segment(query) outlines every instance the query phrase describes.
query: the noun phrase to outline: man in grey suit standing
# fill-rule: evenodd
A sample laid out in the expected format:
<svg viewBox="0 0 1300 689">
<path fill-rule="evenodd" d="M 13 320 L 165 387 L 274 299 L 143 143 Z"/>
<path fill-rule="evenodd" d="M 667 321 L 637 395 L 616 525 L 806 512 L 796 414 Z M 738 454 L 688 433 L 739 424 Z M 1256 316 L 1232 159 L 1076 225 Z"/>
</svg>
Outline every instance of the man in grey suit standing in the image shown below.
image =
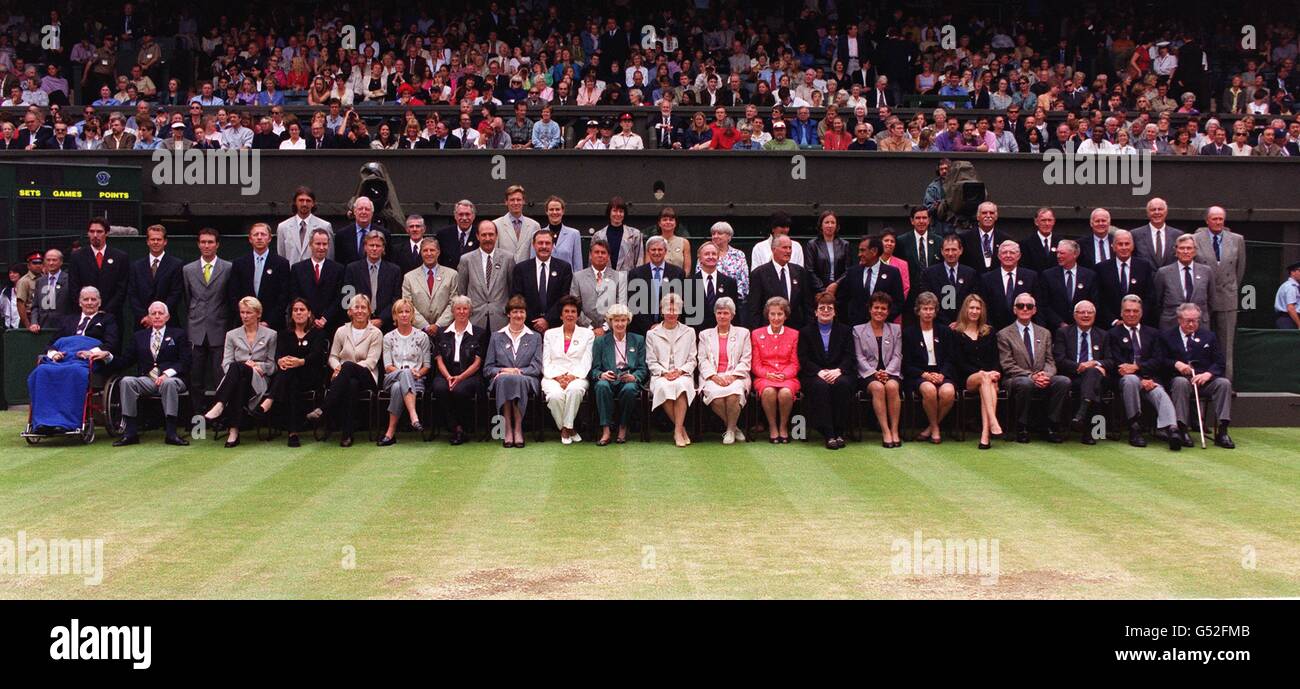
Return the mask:
<svg viewBox="0 0 1300 689">
<path fill-rule="evenodd" d="M 29 319 L 28 330 L 35 333 L 44 328 L 57 330 L 64 316 L 76 313 L 78 308 L 69 285 L 69 272 L 63 269 L 63 253 L 56 249 L 50 249 L 44 254 L 43 265 L 45 273 L 36 279 Z"/>
<path fill-rule="evenodd" d="M 472 300 L 471 323 L 476 327 L 492 332 L 506 326 L 505 306 L 512 293 L 511 278 L 515 264 L 514 257 L 497 248 L 497 226 L 494 221 L 485 219 L 478 222 L 477 230 L 478 248 L 461 255 L 458 268 L 460 291 Z"/>
<path fill-rule="evenodd" d="M 606 331 L 606 313 L 611 304 L 627 304 L 627 275 L 611 267 L 608 243 L 601 238 L 592 241 L 589 251 L 589 267 L 574 273 L 571 285 L 571 294 L 579 298 L 581 303 L 578 325 L 592 328 L 597 338 L 601 337 Z"/>
<path fill-rule="evenodd" d="M 1177 310 L 1182 303 L 1192 303 L 1201 308 L 1202 313 L 1209 313 L 1209 297 L 1215 290 L 1214 271 L 1196 261 L 1197 247 L 1193 235 L 1183 233 L 1176 241 L 1176 261 L 1159 269 L 1155 277 L 1154 294 L 1156 307 L 1160 309 L 1159 327 L 1162 331 L 1178 325 Z"/>
<path fill-rule="evenodd" d="M 1196 249 L 1196 262 L 1208 265 L 1213 275 L 1213 291 L 1208 295 L 1212 328 L 1221 344 L 1226 362 L 1226 378 L 1233 379 L 1233 356 L 1240 284 L 1244 276 L 1246 264 L 1246 250 L 1243 236 L 1225 227 L 1226 211 L 1221 207 L 1213 206 L 1206 210 L 1206 226 L 1198 229 L 1194 234 Z"/>
<path fill-rule="evenodd" d="M 219 237 L 216 229 L 202 228 L 198 235 L 200 258 L 183 267 L 183 281 L 188 308 L 187 323 L 187 335 L 192 346 L 190 390 L 202 395 L 209 388 L 214 389 L 221 376 L 220 368 L 226 332 L 229 328 L 229 315 L 231 311 L 226 302 L 226 286 L 233 266 L 230 262 L 218 257 Z"/>
<path fill-rule="evenodd" d="M 524 188 L 520 185 L 510 185 L 506 191 L 506 199 L 507 213 L 493 221 L 497 229 L 497 249 L 517 263 L 529 259 L 533 236 L 540 228 L 540 223 L 523 215 L 526 198 Z"/>
<path fill-rule="evenodd" d="M 1146 204 L 1146 212 L 1149 220 L 1147 224 L 1132 230 L 1133 238 L 1135 244 L 1134 255 L 1152 263 L 1158 269 L 1176 261 L 1175 241 L 1184 231 L 1166 224 L 1168 210 L 1166 202 L 1162 198 L 1154 197 Z"/>
<path fill-rule="evenodd" d="M 314 230 L 323 229 L 333 237 L 333 230 L 330 223 L 314 215 L 316 202 L 314 192 L 306 186 L 300 186 L 295 190 L 293 200 L 295 215 L 281 222 L 276 228 L 276 253 L 286 259 L 291 265 L 311 258 L 310 240 Z M 335 253 L 332 240 L 328 256 L 332 259 Z"/>
<path fill-rule="evenodd" d="M 1015 411 L 1017 422 L 1016 443 L 1030 442 L 1029 427 L 1032 397 L 1036 390 L 1046 391 L 1048 397 L 1048 440 L 1053 443 L 1061 443 L 1064 439 L 1059 430 L 1071 384 L 1069 377 L 1058 374 L 1052 352 L 1052 334 L 1045 328 L 1032 322 L 1036 311 L 1036 301 L 1030 293 L 1021 293 L 1015 297 L 1013 305 L 1016 321 L 998 332 L 997 343 L 1004 384 L 1007 389 Z"/>
<path fill-rule="evenodd" d="M 454 271 L 440 264 L 441 247 L 438 239 L 431 237 L 423 237 L 420 243 L 421 266 L 406 273 L 401 284 L 402 298 L 412 302 L 415 310 L 414 326 L 424 331 L 431 339 L 452 322 L 451 298 L 459 293 L 459 275 Z"/>
</svg>

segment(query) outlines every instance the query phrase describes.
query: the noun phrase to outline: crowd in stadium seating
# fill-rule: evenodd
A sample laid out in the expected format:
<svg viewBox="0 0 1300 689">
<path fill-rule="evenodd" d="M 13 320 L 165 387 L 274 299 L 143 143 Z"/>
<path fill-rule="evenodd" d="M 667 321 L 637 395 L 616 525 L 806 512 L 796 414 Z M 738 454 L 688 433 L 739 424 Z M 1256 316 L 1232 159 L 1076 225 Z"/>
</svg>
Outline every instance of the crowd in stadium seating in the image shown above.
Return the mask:
<svg viewBox="0 0 1300 689">
<path fill-rule="evenodd" d="M 979 205 L 975 228 L 950 234 L 932 228 L 930 210 L 918 205 L 909 216 L 911 230 L 844 239 L 834 211 L 820 213 L 816 236 L 800 245 L 789 237 L 790 216 L 773 212 L 769 235 L 747 255 L 730 245 L 734 232 L 726 221 L 713 224 L 708 241 L 693 243 L 677 233 L 677 213 L 663 207 L 649 232 L 626 225 L 627 203 L 613 197 L 585 255 L 579 231 L 565 225 L 563 199 L 547 198 L 544 223 L 525 216 L 526 190 L 510 186 L 501 218 L 479 218 L 471 200 L 457 202 L 450 225 L 435 229 L 413 214 L 402 229 L 383 227 L 369 197 L 356 198 L 347 223 L 336 226 L 315 215 L 315 196 L 306 186 L 294 192 L 295 214 L 276 225 L 254 223 L 247 235 L 250 250 L 228 261 L 216 230 L 199 231 L 199 258 L 186 264 L 168 252 L 164 226 L 147 227 L 148 256 L 133 261 L 107 241 L 105 220 L 91 221 L 86 244 L 66 258 L 55 249 L 35 259 L 14 290 L 18 326 L 58 337 L 88 335 L 100 339 L 100 356 L 130 377 L 120 388 L 125 424 L 118 446 L 139 442 L 139 397 L 162 396 L 169 444 L 188 444 L 176 430 L 180 396 L 189 390 L 209 421 L 228 427 L 227 446 L 236 446 L 248 414 L 284 427 L 294 447 L 306 425 L 342 431 L 342 445 L 352 445 L 358 400 L 388 397 L 380 446 L 394 444 L 402 418 L 418 431 L 429 422 L 419 401 L 433 398 L 455 445 L 467 441 L 476 401 L 491 399 L 503 418 L 505 447 L 524 446 L 523 424 L 531 404 L 546 404 L 565 444 L 581 442 L 579 414 L 585 396 L 594 397 L 601 445 L 625 441 L 643 396 L 672 423 L 677 446 L 690 444 L 686 413 L 697 397 L 722 421 L 724 444 L 746 439 L 740 416 L 751 398 L 761 409 L 770 443 L 789 443 L 795 405 L 833 450 L 857 432 L 856 396 L 871 404 L 886 448 L 899 447 L 902 407 L 911 399 L 925 410 L 919 442 L 941 443 L 943 421 L 964 395 L 979 403 L 981 450 L 1005 433 L 997 409 L 1004 396 L 1009 439 L 1028 443 L 1035 426 L 1060 443 L 1071 426 L 1083 444 L 1096 444 L 1095 418 L 1109 408 L 1128 430 L 1130 444 L 1144 447 L 1143 402 L 1155 410 L 1153 430 L 1175 450 L 1190 444 L 1195 392 L 1210 402 L 1214 443 L 1231 449 L 1232 354 L 1246 246 L 1218 206 L 1206 209 L 1204 226 L 1190 233 L 1166 224 L 1167 206 L 1159 197 L 1147 203 L 1148 222 L 1130 231 L 1113 227 L 1106 208 L 1094 209 L 1086 237 L 1061 237 L 1051 208 L 1039 209 L 1032 235 L 1016 242 L 999 227 L 996 204 Z"/>
<path fill-rule="evenodd" d="M 139 2 L 67 16 L 10 16 L 0 28 L 0 95 L 11 119 L 0 130 L 0 149 L 311 148 L 507 148 L 956 151 L 1037 152 L 1073 144 L 1090 152 L 1172 155 L 1300 156 L 1300 121 L 1295 118 L 1297 31 L 1293 21 L 1251 26 L 1253 44 L 1243 38 L 1239 22 L 1217 21 L 1211 34 L 1169 16 L 1154 24 L 1136 19 L 1127 6 L 1106 2 L 1093 13 L 1056 10 L 1051 19 L 905 12 L 859 14 L 840 3 L 782 3 L 784 12 L 696 3 L 696 7 L 608 9 L 522 0 L 461 9 L 391 11 L 359 4 L 350 15 L 334 7 L 315 8 L 312 14 L 249 12 L 239 21 L 201 19 L 187 9 Z M 609 105 L 649 115 L 649 127 L 631 127 L 628 117 L 573 118 L 566 109 Z M 403 107 L 404 115 L 390 119 L 366 113 L 376 104 Z M 729 108 L 706 116 L 673 114 L 696 106 Z M 57 28 L 61 43 L 47 47 L 50 26 Z M 926 107 L 902 112 L 905 99 Z M 457 115 L 427 106 L 460 107 Z"/>
</svg>

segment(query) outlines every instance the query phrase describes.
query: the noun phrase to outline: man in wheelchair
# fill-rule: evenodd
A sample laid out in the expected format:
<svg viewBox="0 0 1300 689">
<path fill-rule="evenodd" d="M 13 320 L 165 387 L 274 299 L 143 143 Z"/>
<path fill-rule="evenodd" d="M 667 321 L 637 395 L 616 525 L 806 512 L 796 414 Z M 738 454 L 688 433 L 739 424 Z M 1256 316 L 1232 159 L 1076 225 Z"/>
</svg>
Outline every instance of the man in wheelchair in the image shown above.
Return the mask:
<svg viewBox="0 0 1300 689">
<path fill-rule="evenodd" d="M 32 401 L 30 429 L 38 433 L 57 433 L 85 427 L 89 410 L 87 399 L 92 371 L 99 372 L 113 361 L 118 334 L 117 325 L 112 315 L 100 311 L 101 299 L 99 291 L 94 286 L 86 286 L 79 293 L 80 314 L 66 316 L 28 380 L 29 394 Z"/>
<path fill-rule="evenodd" d="M 126 349 L 123 370 L 127 372 L 134 363 L 137 375 L 124 377 L 119 381 L 121 406 L 124 426 L 122 436 L 113 443 L 114 447 L 139 444 L 138 402 L 141 397 L 161 397 L 165 419 L 166 445 L 187 446 L 189 442 L 179 436 L 177 430 L 181 395 L 187 389 L 183 379 L 188 372 L 191 361 L 191 348 L 184 329 L 168 326 L 169 312 L 167 305 L 159 300 L 149 306 L 147 317 L 147 328 L 135 332 L 132 344 Z"/>
</svg>

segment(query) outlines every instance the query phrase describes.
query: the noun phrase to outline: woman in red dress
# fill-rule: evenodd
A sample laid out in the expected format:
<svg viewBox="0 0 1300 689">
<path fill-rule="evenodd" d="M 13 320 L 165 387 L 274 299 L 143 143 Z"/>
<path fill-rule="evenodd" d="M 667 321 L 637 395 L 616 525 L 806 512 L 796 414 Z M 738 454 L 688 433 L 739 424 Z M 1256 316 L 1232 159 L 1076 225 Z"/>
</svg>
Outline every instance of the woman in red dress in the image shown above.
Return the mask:
<svg viewBox="0 0 1300 689">
<path fill-rule="evenodd" d="M 761 402 L 767 421 L 770 443 L 789 443 L 789 421 L 795 398 L 799 391 L 798 333 L 795 329 L 786 327 L 785 322 L 789 315 L 789 303 L 784 297 L 769 298 L 765 305 L 765 312 L 769 323 L 768 327 L 758 328 L 751 331 L 753 387 Z"/>
</svg>

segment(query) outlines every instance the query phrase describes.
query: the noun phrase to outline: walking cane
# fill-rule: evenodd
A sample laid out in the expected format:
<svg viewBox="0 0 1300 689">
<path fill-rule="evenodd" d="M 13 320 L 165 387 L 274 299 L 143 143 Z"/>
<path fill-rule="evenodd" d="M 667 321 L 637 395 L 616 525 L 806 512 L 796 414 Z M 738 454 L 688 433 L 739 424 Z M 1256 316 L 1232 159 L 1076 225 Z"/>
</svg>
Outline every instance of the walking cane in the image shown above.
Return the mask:
<svg viewBox="0 0 1300 689">
<path fill-rule="evenodd" d="M 1199 395 L 1199 386 L 1192 380 L 1192 384 L 1198 419 L 1198 424 L 1199 428 L 1201 445 L 1202 449 L 1207 449 L 1203 416 Z M 1193 379 L 1197 375 L 1194 368 L 1189 365 L 1189 369 L 1191 370 Z"/>
</svg>

